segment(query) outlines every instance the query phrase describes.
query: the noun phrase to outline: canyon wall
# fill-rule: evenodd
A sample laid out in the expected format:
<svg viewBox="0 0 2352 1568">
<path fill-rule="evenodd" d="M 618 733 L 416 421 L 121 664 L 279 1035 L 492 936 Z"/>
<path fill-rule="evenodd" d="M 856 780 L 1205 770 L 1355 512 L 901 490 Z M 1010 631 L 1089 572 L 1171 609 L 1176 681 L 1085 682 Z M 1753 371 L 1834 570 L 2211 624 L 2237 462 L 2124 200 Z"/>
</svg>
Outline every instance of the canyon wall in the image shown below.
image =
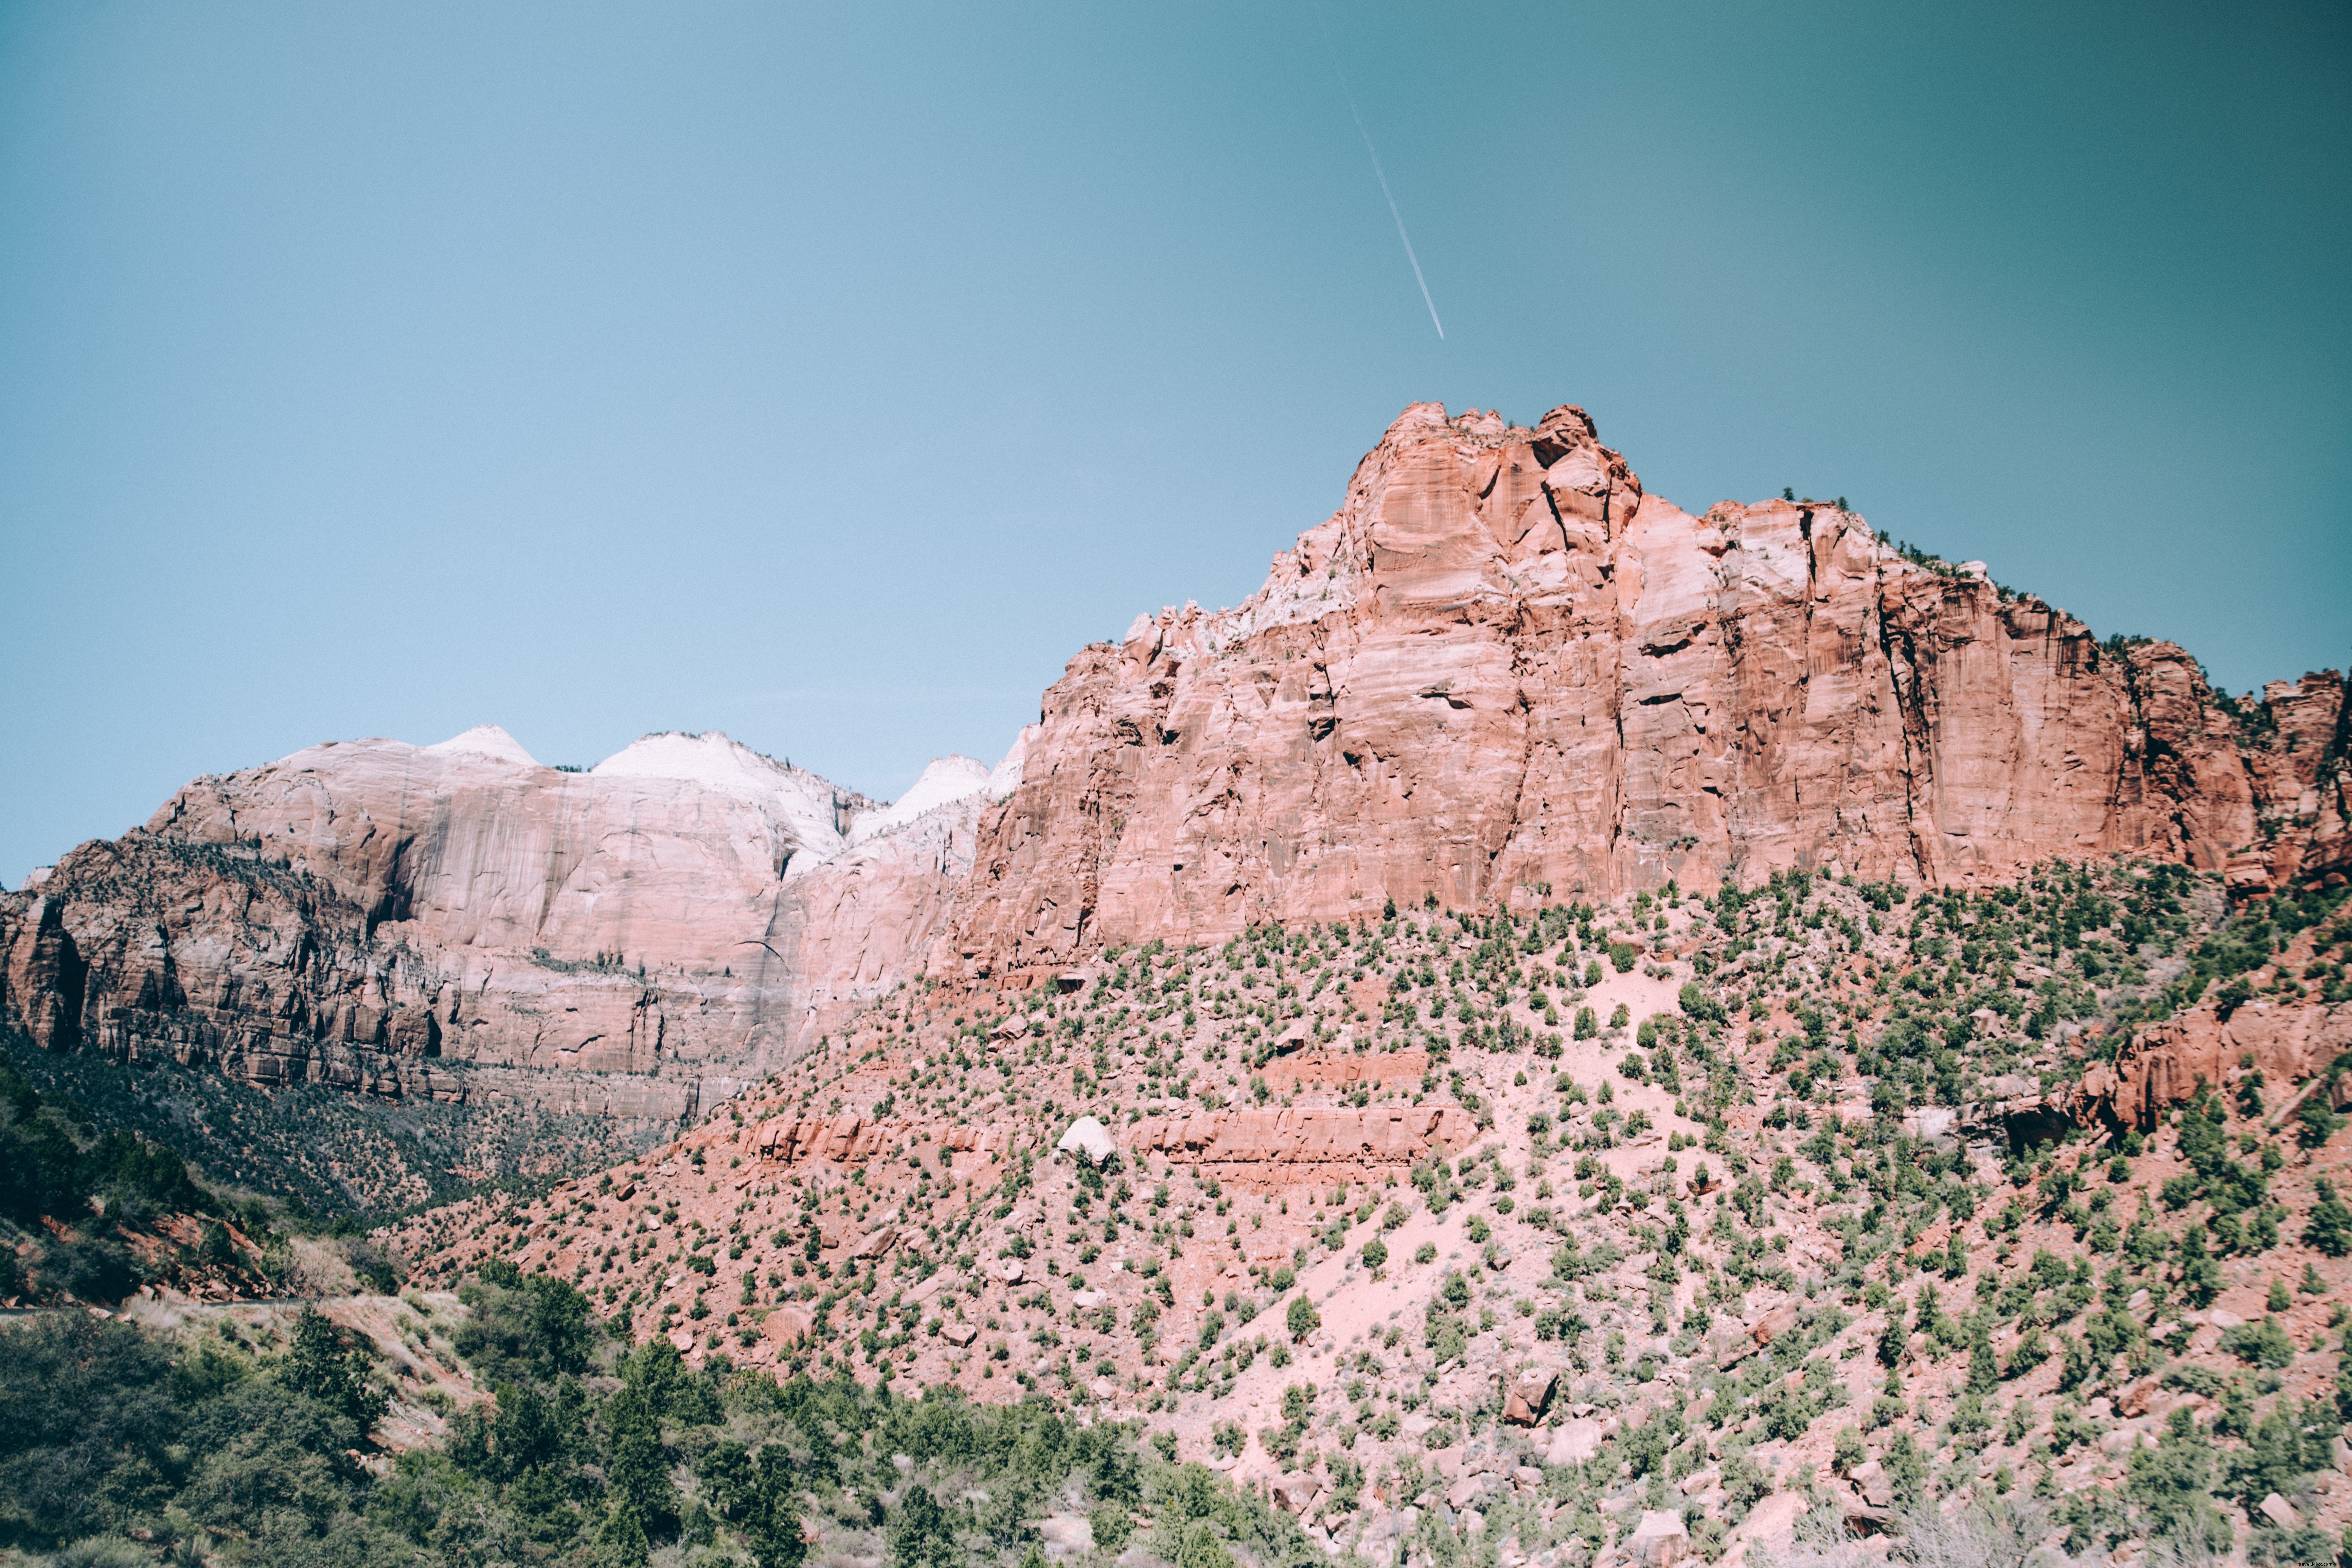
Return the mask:
<svg viewBox="0 0 2352 1568">
<path fill-rule="evenodd" d="M 897 813 L 716 736 L 651 735 L 587 773 L 541 767 L 500 731 L 484 729 L 430 748 L 372 740 L 315 747 L 259 769 L 192 782 L 132 834 L 77 848 L 33 888 L 0 898 L 0 1009 L 39 1045 L 212 1064 L 257 1085 L 320 1081 L 388 1098 L 459 1100 L 487 1092 L 559 1110 L 664 1121 L 689 1114 L 765 1074 L 806 1028 L 895 984 L 967 868 L 986 770 L 967 780 L 951 765 L 931 807 Z"/>
<path fill-rule="evenodd" d="M 1048 693 L 1020 789 L 983 816 L 977 863 L 934 969 L 975 977 L 1030 976 L 1106 942 L 1217 941 L 1254 922 L 1360 920 L 1433 894 L 1444 905 L 1616 895 L 1675 881 L 1699 889 L 1799 867 L 1918 884 L 1983 881 L 2046 858 L 2148 854 L 2241 875 L 2248 889 L 2344 860 L 2343 683 L 2333 672 L 2273 687 L 2266 702 L 2240 710 L 2214 696 L 2189 655 L 2167 643 L 2100 644 L 2080 621 L 1966 567 L 1907 560 L 1837 505 L 1809 501 L 1717 506 L 1697 517 L 1650 494 L 1580 409 L 1558 408 L 1532 430 L 1425 404 L 1408 409 L 1356 471 L 1340 510 L 1279 557 L 1260 592 L 1227 613 L 1186 606 L 1139 618 L 1122 643 L 1087 647 Z"/>
</svg>

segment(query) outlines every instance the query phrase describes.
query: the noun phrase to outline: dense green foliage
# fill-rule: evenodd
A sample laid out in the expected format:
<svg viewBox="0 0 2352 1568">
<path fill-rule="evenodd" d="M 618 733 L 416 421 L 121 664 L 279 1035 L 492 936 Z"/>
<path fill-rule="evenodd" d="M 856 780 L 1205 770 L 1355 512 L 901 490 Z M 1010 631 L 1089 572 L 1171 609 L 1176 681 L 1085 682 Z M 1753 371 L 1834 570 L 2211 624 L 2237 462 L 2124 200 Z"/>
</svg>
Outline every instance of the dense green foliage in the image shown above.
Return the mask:
<svg viewBox="0 0 2352 1568">
<path fill-rule="evenodd" d="M 213 1340 L 180 1352 L 127 1324 L 61 1311 L 0 1331 L 0 1543 L 40 1550 L 96 1533 L 145 1529 L 166 1540 L 208 1533 L 250 1552 L 256 1562 L 295 1560 L 333 1539 L 338 1554 L 355 1559 L 380 1532 L 362 1517 L 370 1482 L 354 1452 L 383 1405 L 366 1356 L 315 1313 L 300 1320 L 290 1352 L 260 1363 Z"/>
<path fill-rule="evenodd" d="M 454 1414 L 446 1445 L 401 1453 L 381 1479 L 362 1457 L 387 1401 L 362 1343 L 307 1310 L 282 1348 L 255 1354 L 209 1335 L 175 1345 L 126 1324 L 68 1312 L 46 1314 L 0 1334 L 0 1544 L 41 1552 L 94 1536 L 135 1537 L 166 1558 L 185 1549 L 251 1564 L 411 1565 L 571 1564 L 629 1568 L 675 1542 L 754 1568 L 797 1568 L 819 1537 L 834 1550 L 887 1554 L 895 1568 L 972 1568 L 1032 1561 L 1043 1516 L 1076 1509 L 1090 1520 L 1097 1544 L 1115 1552 L 1140 1530 L 1168 1560 L 1229 1568 L 1234 1547 L 1265 1568 L 1319 1558 L 1293 1523 L 1197 1466 L 1176 1466 L 1119 1423 L 1079 1424 L 1043 1396 L 1008 1406 L 970 1405 L 952 1390 L 913 1400 L 856 1384 L 687 1364 L 666 1338 L 629 1350 L 612 1342 L 570 1284 L 497 1267 L 460 1292 L 469 1310 L 454 1339 L 494 1399 Z"/>
<path fill-rule="evenodd" d="M 168 1213 L 230 1217 L 233 1209 L 193 1179 L 184 1160 L 172 1149 L 114 1127 L 103 1131 L 71 1097 L 43 1094 L 23 1073 L 0 1061 L 0 1220 L 29 1242 L 30 1274 L 13 1246 L 0 1247 L 0 1295 L 68 1293 L 85 1300 L 115 1300 L 129 1291 L 142 1274 L 121 1237 Z M 205 1243 L 216 1267 L 236 1268 L 240 1260 L 217 1223 L 207 1227 Z M 45 1215 L 61 1229 L 43 1226 Z"/>
<path fill-rule="evenodd" d="M 0 1027 L 0 1059 L 44 1096 L 71 1102 L 97 1123 L 180 1152 L 215 1185 L 267 1194 L 284 1201 L 292 1217 L 389 1213 L 405 1205 L 452 1201 L 476 1189 L 477 1183 L 456 1170 L 488 1171 L 508 1191 L 520 1191 L 524 1173 L 626 1158 L 652 1143 L 667 1128 L 524 1107 L 413 1101 L 392 1105 L 318 1084 L 259 1089 L 205 1067 L 184 1068 L 167 1059 L 126 1063 L 95 1053 L 42 1051 L 20 1034 Z"/>
</svg>

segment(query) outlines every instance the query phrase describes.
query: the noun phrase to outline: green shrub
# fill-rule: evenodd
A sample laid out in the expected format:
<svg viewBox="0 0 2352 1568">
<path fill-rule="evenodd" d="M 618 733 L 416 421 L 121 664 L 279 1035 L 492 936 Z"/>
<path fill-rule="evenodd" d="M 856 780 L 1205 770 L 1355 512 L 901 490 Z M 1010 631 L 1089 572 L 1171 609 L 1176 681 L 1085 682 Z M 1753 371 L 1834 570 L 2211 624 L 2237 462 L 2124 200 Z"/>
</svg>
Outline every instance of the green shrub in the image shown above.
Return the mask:
<svg viewBox="0 0 2352 1568">
<path fill-rule="evenodd" d="M 2221 1339 L 2221 1349 L 2265 1370 L 2283 1370 L 2292 1363 L 2295 1349 L 2277 1320 L 2267 1315 L 2257 1322 L 2242 1323 L 2226 1330 Z"/>
</svg>

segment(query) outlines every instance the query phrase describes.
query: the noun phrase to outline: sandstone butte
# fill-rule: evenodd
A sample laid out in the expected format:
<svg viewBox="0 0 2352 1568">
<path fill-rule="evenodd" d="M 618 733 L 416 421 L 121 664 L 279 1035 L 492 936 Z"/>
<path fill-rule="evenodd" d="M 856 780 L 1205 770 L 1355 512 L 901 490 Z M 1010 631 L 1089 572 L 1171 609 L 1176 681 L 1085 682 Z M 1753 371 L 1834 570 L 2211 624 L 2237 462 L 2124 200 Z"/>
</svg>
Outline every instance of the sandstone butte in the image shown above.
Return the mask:
<svg viewBox="0 0 2352 1568">
<path fill-rule="evenodd" d="M 2209 689 L 2194 658 L 2168 642 L 2099 642 L 2081 622 L 1969 566 L 1908 560 L 1837 505 L 1779 500 L 1689 513 L 1646 491 L 1580 409 L 1559 407 L 1529 429 L 1425 403 L 1409 407 L 1358 467 L 1339 511 L 1276 558 L 1264 587 L 1234 610 L 1167 609 L 1077 656 L 999 769 L 950 758 L 891 808 L 714 736 L 650 736 L 586 773 L 544 768 L 494 728 L 425 748 L 379 740 L 322 744 L 258 769 L 194 781 L 132 833 L 74 849 L 37 885 L 0 896 L 0 1016 L 44 1046 L 207 1062 L 258 1085 L 312 1080 L 392 1098 L 504 1096 L 565 1110 L 667 1119 L 707 1110 L 908 977 L 991 990 L 1035 984 L 1116 942 L 1219 941 L 1252 924 L 1360 920 L 1427 897 L 1465 910 L 1756 881 L 1791 867 L 1922 885 L 1992 884 L 2047 858 L 2139 855 L 2225 871 L 2240 894 L 2346 874 L 2345 683 L 2326 671 L 2237 702 Z"/>
</svg>

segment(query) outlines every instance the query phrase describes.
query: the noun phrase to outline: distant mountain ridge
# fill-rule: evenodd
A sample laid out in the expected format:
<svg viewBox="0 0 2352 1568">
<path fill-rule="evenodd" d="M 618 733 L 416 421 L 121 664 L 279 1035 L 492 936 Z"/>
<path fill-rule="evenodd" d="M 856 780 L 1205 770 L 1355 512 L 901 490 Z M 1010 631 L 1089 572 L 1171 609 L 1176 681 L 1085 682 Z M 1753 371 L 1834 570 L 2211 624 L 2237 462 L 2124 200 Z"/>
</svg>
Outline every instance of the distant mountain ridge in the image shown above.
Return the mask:
<svg viewBox="0 0 2352 1568">
<path fill-rule="evenodd" d="M 486 1093 L 557 1110 L 672 1122 L 761 1077 L 805 1020 L 898 973 L 898 949 L 869 958 L 855 927 L 868 904 L 890 937 L 919 921 L 899 893 L 933 889 L 965 864 L 988 771 L 952 773 L 902 813 L 716 735 L 649 735 L 584 773 L 544 768 L 501 730 L 485 726 L 431 747 L 375 739 L 316 746 L 261 768 L 193 781 L 131 835 L 78 847 L 35 887 L 0 900 L 0 1005 L 41 1047 L 211 1063 L 250 1083 L 324 1082 L 393 1100 L 465 1100 Z M 801 957 L 809 899 L 824 909 L 816 975 Z"/>
</svg>

